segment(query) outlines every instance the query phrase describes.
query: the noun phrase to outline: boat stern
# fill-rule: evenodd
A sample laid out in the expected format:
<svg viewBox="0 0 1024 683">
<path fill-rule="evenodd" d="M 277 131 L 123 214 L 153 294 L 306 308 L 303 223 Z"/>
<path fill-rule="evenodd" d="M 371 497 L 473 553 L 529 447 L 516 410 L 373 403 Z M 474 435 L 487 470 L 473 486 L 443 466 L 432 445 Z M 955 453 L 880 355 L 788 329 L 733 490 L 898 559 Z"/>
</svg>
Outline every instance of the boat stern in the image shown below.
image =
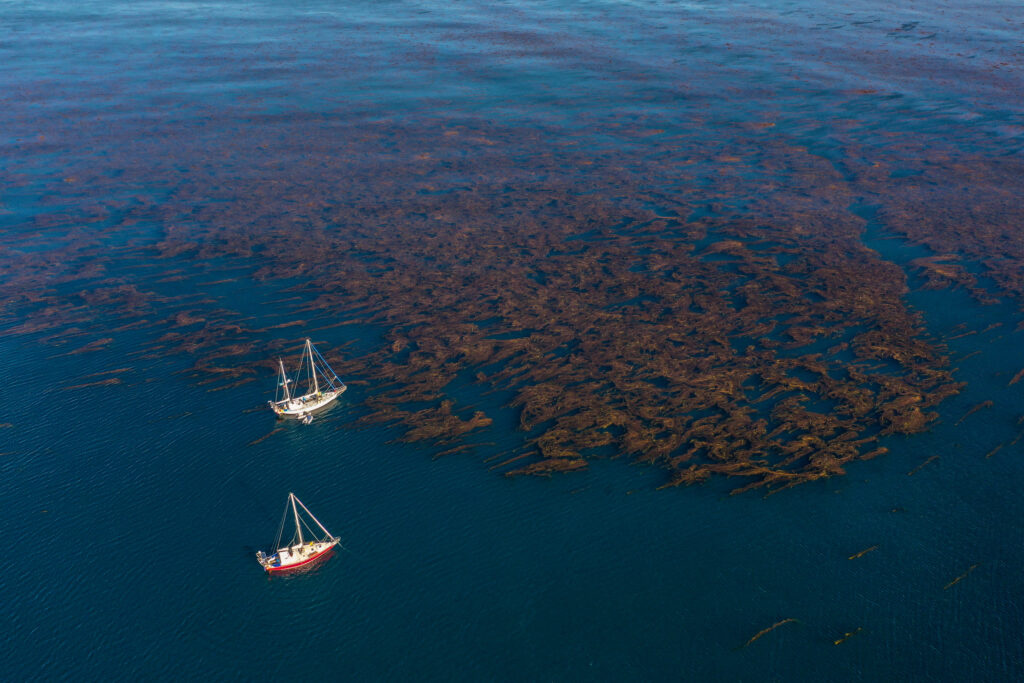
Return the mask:
<svg viewBox="0 0 1024 683">
<path fill-rule="evenodd" d="M 276 556 L 267 556 L 263 551 L 259 551 L 256 553 L 256 557 L 261 566 L 267 571 L 272 571 L 273 561 Z"/>
</svg>

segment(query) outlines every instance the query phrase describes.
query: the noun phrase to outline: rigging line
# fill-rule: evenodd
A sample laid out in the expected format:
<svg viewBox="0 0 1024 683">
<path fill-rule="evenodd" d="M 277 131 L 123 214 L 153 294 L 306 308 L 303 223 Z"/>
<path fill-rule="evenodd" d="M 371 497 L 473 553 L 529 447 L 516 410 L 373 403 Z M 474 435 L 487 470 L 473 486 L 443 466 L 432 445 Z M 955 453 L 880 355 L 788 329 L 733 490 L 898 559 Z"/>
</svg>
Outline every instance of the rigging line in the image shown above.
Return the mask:
<svg viewBox="0 0 1024 683">
<path fill-rule="evenodd" d="M 364 556 L 356 553 L 345 546 L 339 541 L 337 546 L 352 556 L 364 562 L 369 563 L 370 561 Z"/>
<path fill-rule="evenodd" d="M 311 526 L 300 514 L 297 514 L 297 527 L 300 522 L 309 533 L 309 535 L 319 541 L 321 540 L 321 536 L 318 531 Z M 296 500 L 307 514 L 311 514 L 301 502 L 296 497 Z"/>
<path fill-rule="evenodd" d="M 280 541 L 283 533 L 283 529 L 287 516 L 288 510 L 288 506 L 286 502 L 285 510 L 280 523 L 276 541 L 273 548 L 273 550 L 275 553 L 280 546 Z"/>
<path fill-rule="evenodd" d="M 299 504 L 303 509 L 312 521 L 316 523 L 325 534 L 331 537 L 330 533 L 308 509 L 301 501 L 298 501 Z"/>
<path fill-rule="evenodd" d="M 305 364 L 305 356 L 304 354 L 300 357 L 300 361 L 297 367 L 295 375 L 296 383 L 296 390 L 299 390 L 299 383 L 303 381 L 304 377 L 303 372 Z"/>
<path fill-rule="evenodd" d="M 319 541 L 319 535 L 316 530 L 314 530 L 304 519 L 303 521 L 300 516 L 299 520 L 308 532 L 309 531 L 311 537 L 315 538 Z"/>
<path fill-rule="evenodd" d="M 316 355 L 323 364 L 331 373 L 339 382 L 342 381 L 338 377 L 336 373 L 319 351 L 313 347 L 313 351 L 317 354 Z M 332 383 L 333 386 L 333 380 Z"/>
<path fill-rule="evenodd" d="M 330 372 L 334 379 L 340 380 L 336 373 L 323 358 L 319 353 L 317 355 L 323 363 L 325 368 Z M 327 376 L 326 372 L 322 373 Z"/>
<path fill-rule="evenodd" d="M 304 347 L 303 351 L 300 355 L 299 363 L 296 366 L 294 375 L 295 381 L 295 387 L 297 391 L 303 379 L 303 372 L 305 364 L 305 358 Z"/>
</svg>

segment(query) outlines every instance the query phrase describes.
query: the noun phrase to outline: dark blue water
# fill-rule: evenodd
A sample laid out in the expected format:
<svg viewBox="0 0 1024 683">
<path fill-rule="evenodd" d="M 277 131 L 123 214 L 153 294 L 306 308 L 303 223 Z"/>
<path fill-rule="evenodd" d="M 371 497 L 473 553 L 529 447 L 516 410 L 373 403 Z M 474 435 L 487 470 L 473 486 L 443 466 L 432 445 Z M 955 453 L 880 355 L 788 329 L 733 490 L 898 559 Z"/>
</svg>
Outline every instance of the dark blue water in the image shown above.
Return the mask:
<svg viewBox="0 0 1024 683">
<path fill-rule="evenodd" d="M 885 439 L 889 455 L 849 466 L 848 475 L 770 495 L 728 496 L 732 483 L 658 491 L 664 474 L 617 459 L 599 461 L 586 472 L 548 479 L 504 479 L 478 458 L 401 443 L 387 427 L 356 428 L 360 400 L 375 388 L 354 383 L 341 402 L 308 427 L 291 425 L 254 444 L 276 426 L 262 405 L 272 394 L 273 372 L 231 389 L 197 383 L 190 354 L 153 349 L 178 312 L 226 310 L 254 330 L 288 321 L 289 279 L 248 280 L 260 256 L 156 258 L 147 250 L 169 230 L 199 230 L 211 205 L 249 201 L 233 190 L 257 176 L 289 197 L 331 196 L 315 164 L 331 145 L 316 140 L 359 137 L 363 156 L 344 158 L 346 179 L 371 193 L 387 166 L 457 125 L 503 134 L 496 145 L 514 161 L 499 172 L 510 183 L 535 182 L 530 159 L 558 145 L 581 146 L 627 179 L 670 157 L 687 172 L 661 178 L 659 190 L 700 193 L 736 155 L 758 159 L 759 145 L 742 126 L 772 121 L 774 134 L 836 166 L 885 153 L 900 135 L 988 159 L 1021 154 L 1020 7 L 929 2 L 906 9 L 827 2 L 309 2 L 0 2 L 0 262 L 6 282 L 0 349 L 0 496 L 6 565 L 0 579 L 5 626 L 0 655 L 9 679 L 307 678 L 462 680 L 1019 680 L 1024 674 L 1024 463 L 1022 383 L 1007 385 L 1024 363 L 1019 301 L 982 306 L 961 290 L 926 290 L 909 274 L 907 300 L 936 340 L 946 339 L 963 392 L 939 405 L 941 420 L 926 434 Z M 252 555 L 270 544 L 288 491 L 294 491 L 348 548 L 310 574 L 269 580 Z M 496 424 L 472 439 L 496 453 L 522 444 L 515 411 L 469 387 L 459 400 L 484 405 Z M 744 171 L 752 194 L 698 209 L 703 215 L 740 212 L 769 180 L 786 196 L 788 171 L 765 160 Z M 864 244 L 900 267 L 932 252 L 893 237 L 883 219 L 864 225 Z M 74 297 L 111 278 L 151 293 L 135 308 Z M 322 350 L 373 344 L 381 329 L 349 325 L 316 333 Z M 246 360 L 268 356 L 261 346 L 302 332 L 252 332 Z M 21 305 L 42 292 L 74 302 L 58 310 Z M 493 154 L 494 141 L 477 138 L 461 155 Z M 319 326 L 347 318 L 349 310 L 312 315 Z M 67 354 L 97 337 L 111 339 L 92 352 Z M 758 631 L 786 618 L 791 621 L 743 648 Z M 994 404 L 956 423 L 969 408 L 987 399 Z M 886 162 L 915 164 L 898 149 Z M 230 214 L 258 228 L 263 217 Z M 73 388 L 116 376 L 118 384 Z M 293 215 L 275 203 L 268 217 Z"/>
</svg>

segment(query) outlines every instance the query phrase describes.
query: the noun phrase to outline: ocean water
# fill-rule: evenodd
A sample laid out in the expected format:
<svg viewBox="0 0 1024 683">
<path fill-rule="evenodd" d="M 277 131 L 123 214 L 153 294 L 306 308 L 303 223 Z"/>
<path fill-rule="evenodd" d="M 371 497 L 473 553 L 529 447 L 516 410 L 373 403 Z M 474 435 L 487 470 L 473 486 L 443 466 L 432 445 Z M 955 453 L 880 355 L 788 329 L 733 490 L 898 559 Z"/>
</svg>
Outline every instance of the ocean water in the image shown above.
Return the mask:
<svg viewBox="0 0 1024 683">
<path fill-rule="evenodd" d="M 777 493 L 730 496 L 734 481 L 658 491 L 665 474 L 618 457 L 597 461 L 585 472 L 546 478 L 504 479 L 479 458 L 398 441 L 395 429 L 358 423 L 373 384 L 357 383 L 311 426 L 277 425 L 263 405 L 274 390 L 272 369 L 239 386 L 204 384 L 193 353 L 160 340 L 175 315 L 189 312 L 249 325 L 247 363 L 293 348 L 302 331 L 269 329 L 296 315 L 279 302 L 309 296 L 294 278 L 250 278 L 264 264 L 259 248 L 158 257 L 153 250 L 170 229 L 199 235 L 210 220 L 260 223 L 291 215 L 305 199 L 337 194 L 355 206 L 388 202 L 387 169 L 449 127 L 464 126 L 496 137 L 462 149 L 459 156 L 492 160 L 495 146 L 512 161 L 499 172 L 509 184 L 537 182 L 532 161 L 553 145 L 579 146 L 620 178 L 647 178 L 645 167 L 676 153 L 691 171 L 658 180 L 657 193 L 689 192 L 702 216 L 736 216 L 768 181 L 787 196 L 787 168 L 766 155 L 739 175 L 751 190 L 728 203 L 699 201 L 729 164 L 722 155 L 759 153 L 743 126 L 772 120 L 776 135 L 852 175 L 851 163 L 874 156 L 912 175 L 926 166 L 912 151 L 938 147 L 974 160 L 1019 164 L 1023 137 L 1020 52 L 1024 12 L 1014 4 L 917 3 L 902 9 L 871 2 L 517 2 L 111 2 L 0 2 L 0 264 L 7 282 L 0 340 L 0 496 L 7 564 L 0 578 L 5 623 L 0 655 L 8 680 L 337 678 L 360 680 L 1019 680 L 1024 676 L 1024 442 L 1019 442 L 1024 384 L 1009 381 L 1024 365 L 1021 303 L 1008 296 L 983 306 L 962 289 L 927 290 L 909 263 L 935 254 L 865 210 L 864 245 L 907 271 L 906 305 L 919 312 L 930 337 L 946 345 L 964 391 L 939 405 L 940 419 L 926 434 L 883 439 L 888 455 L 848 466 L 848 474 Z M 313 572 L 268 579 L 253 556 L 271 544 L 288 491 L 295 492 L 346 547 Z M 508 397 L 465 386 L 459 397 L 494 416 L 494 426 L 470 438 L 497 453 L 523 443 Z M 368 324 L 316 331 L 322 350 L 371 347 L 384 331 Z M 89 290 L 111 280 L 152 293 L 140 302 L 88 298 Z M 353 310 L 310 312 L 315 327 L 353 318 Z M 348 153 L 329 177 L 314 162 L 340 150 Z M 280 199 L 252 201 L 253 187 L 286 188 Z M 30 302 L 42 294 L 75 304 L 54 310 Z M 968 264 L 986 288 L 1000 294 L 980 263 Z M 748 644 L 762 629 L 792 619 Z M 807 200 L 825 211 L 826 195 Z"/>
</svg>

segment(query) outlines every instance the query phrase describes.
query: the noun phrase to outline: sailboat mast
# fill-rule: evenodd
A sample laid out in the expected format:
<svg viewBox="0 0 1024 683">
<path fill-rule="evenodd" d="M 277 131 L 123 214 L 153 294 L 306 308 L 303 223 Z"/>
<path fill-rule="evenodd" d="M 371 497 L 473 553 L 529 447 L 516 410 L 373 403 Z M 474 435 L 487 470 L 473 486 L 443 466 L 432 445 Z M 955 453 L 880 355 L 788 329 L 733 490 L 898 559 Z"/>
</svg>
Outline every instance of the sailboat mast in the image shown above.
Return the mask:
<svg viewBox="0 0 1024 683">
<path fill-rule="evenodd" d="M 311 340 L 307 337 L 306 343 L 310 364 L 310 371 L 312 376 L 314 389 L 314 393 L 319 393 L 318 384 L 316 374 L 316 366 L 314 362 L 313 354 L 311 344 Z"/>
<path fill-rule="evenodd" d="M 301 521 L 299 518 L 295 504 L 296 498 L 293 493 L 289 493 L 295 518 L 296 527 L 299 539 L 299 545 L 303 545 L 303 538 L 301 528 Z"/>
<path fill-rule="evenodd" d="M 283 363 L 283 360 L 279 358 L 279 364 L 281 375 L 281 382 L 284 389 L 285 396 L 285 400 L 291 400 L 290 391 L 288 385 L 288 380 Z"/>
</svg>

